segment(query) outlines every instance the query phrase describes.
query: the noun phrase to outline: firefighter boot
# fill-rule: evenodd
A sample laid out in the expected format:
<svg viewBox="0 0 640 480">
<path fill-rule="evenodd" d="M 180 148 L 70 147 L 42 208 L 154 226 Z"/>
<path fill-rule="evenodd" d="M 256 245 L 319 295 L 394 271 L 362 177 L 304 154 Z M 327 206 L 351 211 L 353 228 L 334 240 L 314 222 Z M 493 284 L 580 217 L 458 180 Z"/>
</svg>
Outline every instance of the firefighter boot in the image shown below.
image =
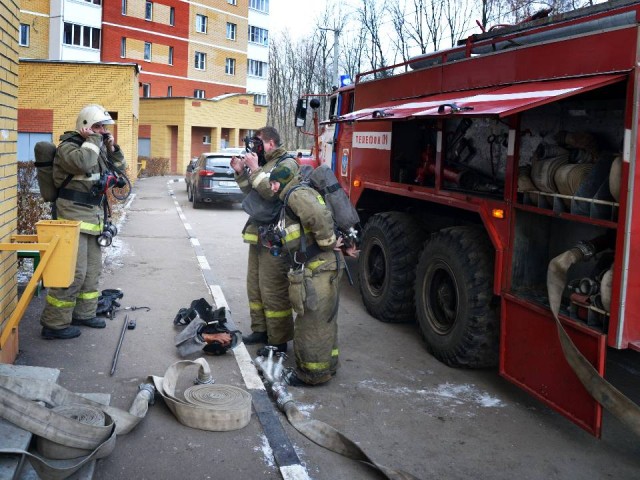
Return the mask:
<svg viewBox="0 0 640 480">
<path fill-rule="evenodd" d="M 62 329 L 54 329 L 47 327 L 42 328 L 41 336 L 45 339 L 69 339 L 78 337 L 81 333 L 80 329 L 74 326 L 70 326 Z"/>
<path fill-rule="evenodd" d="M 85 326 L 93 328 L 106 328 L 106 323 L 104 319 L 96 317 L 92 317 L 94 318 L 82 319 L 73 318 L 71 324 L 78 326 Z"/>
<path fill-rule="evenodd" d="M 249 335 L 245 336 L 242 337 L 243 342 L 248 345 L 256 344 L 261 343 L 266 343 L 268 337 L 266 332 L 253 332 Z"/>
</svg>

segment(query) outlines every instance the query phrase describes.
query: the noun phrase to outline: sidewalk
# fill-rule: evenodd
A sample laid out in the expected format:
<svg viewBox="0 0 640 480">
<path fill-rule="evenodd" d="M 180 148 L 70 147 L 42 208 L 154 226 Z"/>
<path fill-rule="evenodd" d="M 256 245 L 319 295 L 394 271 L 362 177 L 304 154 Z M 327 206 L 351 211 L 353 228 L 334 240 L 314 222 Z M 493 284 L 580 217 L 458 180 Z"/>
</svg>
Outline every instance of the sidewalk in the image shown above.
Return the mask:
<svg viewBox="0 0 640 480">
<path fill-rule="evenodd" d="M 136 394 L 138 385 L 150 375 L 162 376 L 169 365 L 181 360 L 173 343 L 176 331 L 172 321 L 179 309 L 202 297 L 213 304 L 214 300 L 203 278 L 195 252 L 169 191 L 168 182 L 176 177 L 154 177 L 139 180 L 133 191 L 135 197 L 126 212 L 120 231 L 106 257 L 100 288 L 119 288 L 124 292 L 121 307 L 105 329 L 82 328 L 82 336 L 71 340 L 45 340 L 40 337 L 39 315 L 43 308 L 46 291 L 32 301 L 20 325 L 20 352 L 15 364 L 61 369 L 58 384 L 74 392 L 106 393 L 111 395 L 111 405 L 127 410 Z M 208 432 L 183 426 L 175 419 L 162 400 L 158 399 L 145 418 L 131 433 L 118 437 L 115 450 L 110 456 L 98 462 L 94 479 L 188 478 L 281 478 L 262 428 L 254 412 L 248 427 L 230 432 Z M 217 382 L 247 389 L 234 354 L 229 352 L 221 357 L 206 357 Z M 109 375 L 114 354 L 126 315 L 138 323 L 135 329 L 126 331 L 115 374 Z M 124 307 L 150 307 L 128 312 Z M 246 257 L 237 260 L 245 269 Z"/>
</svg>

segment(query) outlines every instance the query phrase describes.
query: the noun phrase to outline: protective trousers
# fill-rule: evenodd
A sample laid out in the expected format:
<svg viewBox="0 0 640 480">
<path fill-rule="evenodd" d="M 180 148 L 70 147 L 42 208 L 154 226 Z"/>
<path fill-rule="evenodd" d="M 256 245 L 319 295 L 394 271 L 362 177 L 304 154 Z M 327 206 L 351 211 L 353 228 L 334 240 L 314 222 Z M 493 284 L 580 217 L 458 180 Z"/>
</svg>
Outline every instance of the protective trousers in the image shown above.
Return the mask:
<svg viewBox="0 0 640 480">
<path fill-rule="evenodd" d="M 96 237 L 85 233 L 80 233 L 79 239 L 76 268 L 73 283 L 68 288 L 49 288 L 44 309 L 40 321 L 41 325 L 54 329 L 62 329 L 67 327 L 71 324 L 72 318 L 81 319 L 95 318 L 99 295 L 98 289 L 99 279 L 102 268 L 101 247 L 97 244 Z"/>
<path fill-rule="evenodd" d="M 247 290 L 251 321 L 251 331 L 256 332 L 267 332 L 269 344 L 273 345 L 285 343 L 293 338 L 293 314 L 288 294 L 288 283 L 287 273 L 290 266 L 284 257 L 272 256 L 268 249 L 261 245 L 249 245 L 249 251 L 247 277 Z"/>
<path fill-rule="evenodd" d="M 310 280 L 311 286 L 316 292 L 318 303 L 316 310 L 311 310 L 305 301 L 304 315 L 298 315 L 295 320 L 294 349 L 298 377 L 307 384 L 319 384 L 330 380 L 339 367 L 338 330 L 337 320 L 339 303 L 339 285 L 342 274 L 342 267 L 338 270 L 326 270 L 314 272 Z"/>
</svg>

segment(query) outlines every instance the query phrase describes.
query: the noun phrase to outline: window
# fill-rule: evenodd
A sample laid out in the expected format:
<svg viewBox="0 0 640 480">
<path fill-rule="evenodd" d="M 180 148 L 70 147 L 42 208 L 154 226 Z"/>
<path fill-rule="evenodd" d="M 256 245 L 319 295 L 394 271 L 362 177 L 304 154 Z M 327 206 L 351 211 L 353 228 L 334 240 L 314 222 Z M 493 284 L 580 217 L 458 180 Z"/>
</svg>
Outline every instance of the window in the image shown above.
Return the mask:
<svg viewBox="0 0 640 480">
<path fill-rule="evenodd" d="M 205 97 L 205 91 L 200 89 L 196 89 L 195 91 L 194 89 L 194 97 L 197 98 L 204 99 Z"/>
<path fill-rule="evenodd" d="M 196 14 L 196 31 L 200 33 L 207 33 L 207 23 L 208 17 L 200 14 Z"/>
<path fill-rule="evenodd" d="M 153 17 L 153 2 L 149 1 L 146 1 L 145 6 L 145 20 L 151 21 Z"/>
<path fill-rule="evenodd" d="M 236 60 L 232 58 L 226 58 L 225 65 L 225 73 L 229 75 L 235 75 Z"/>
<path fill-rule="evenodd" d="M 85 2 L 94 4 L 95 5 L 101 5 L 102 3 L 102 1 L 100 0 L 84 0 Z"/>
<path fill-rule="evenodd" d="M 206 54 L 201 52 L 195 52 L 195 69 L 200 70 L 205 70 L 206 68 Z"/>
<path fill-rule="evenodd" d="M 227 3 L 231 5 L 237 5 L 237 0 L 227 0 Z"/>
<path fill-rule="evenodd" d="M 144 60 L 149 61 L 151 61 L 152 57 L 152 44 L 148 42 L 145 42 L 144 47 Z"/>
<path fill-rule="evenodd" d="M 256 43 L 267 46 L 268 44 L 268 30 L 253 26 L 249 26 L 249 42 Z"/>
<path fill-rule="evenodd" d="M 151 85 L 147 83 L 143 83 L 142 86 L 142 96 L 145 98 L 149 98 L 150 96 L 150 91 Z"/>
<path fill-rule="evenodd" d="M 268 106 L 267 99 L 267 95 L 265 94 L 255 94 L 254 97 L 254 104 L 260 106 Z"/>
<path fill-rule="evenodd" d="M 233 23 L 227 23 L 226 26 L 226 38 L 231 40 L 235 40 L 236 39 L 236 35 L 237 25 Z"/>
<path fill-rule="evenodd" d="M 172 26 L 176 25 L 175 24 L 175 9 L 174 7 L 170 7 L 169 16 L 169 24 Z"/>
<path fill-rule="evenodd" d="M 167 97 L 172 97 L 172 86 L 168 86 L 167 89 Z"/>
<path fill-rule="evenodd" d="M 30 26 L 26 24 L 20 24 L 20 30 L 19 45 L 22 46 L 29 46 L 30 32 Z"/>
<path fill-rule="evenodd" d="M 267 77 L 267 63 L 255 60 L 250 60 L 250 58 L 247 62 L 247 75 L 259 77 Z"/>
<path fill-rule="evenodd" d="M 169 65 L 173 65 L 174 49 L 173 47 L 169 47 L 168 52 L 168 63 Z"/>
<path fill-rule="evenodd" d="M 121 14 L 126 16 L 127 14 L 127 0 L 122 0 L 121 5 Z"/>
<path fill-rule="evenodd" d="M 269 0 L 249 0 L 249 8 L 260 11 L 260 12 L 269 13 Z"/>
<path fill-rule="evenodd" d="M 123 37 L 121 38 L 120 55 L 123 58 L 127 57 L 126 56 L 126 37 Z"/>
<path fill-rule="evenodd" d="M 211 144 L 211 137 L 210 135 L 207 135 L 203 136 L 203 144 Z"/>
<path fill-rule="evenodd" d="M 64 22 L 63 40 L 63 44 L 86 47 L 100 50 L 101 29 Z"/>
</svg>

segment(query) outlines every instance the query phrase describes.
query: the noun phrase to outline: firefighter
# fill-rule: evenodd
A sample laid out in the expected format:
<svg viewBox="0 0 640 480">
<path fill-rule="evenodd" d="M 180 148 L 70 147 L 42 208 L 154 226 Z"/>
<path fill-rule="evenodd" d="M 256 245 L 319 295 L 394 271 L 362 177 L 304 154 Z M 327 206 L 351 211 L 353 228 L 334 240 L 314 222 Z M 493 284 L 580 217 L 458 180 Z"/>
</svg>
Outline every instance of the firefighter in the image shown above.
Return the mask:
<svg viewBox="0 0 640 480">
<path fill-rule="evenodd" d="M 250 217 L 243 230 L 243 241 L 249 245 L 247 276 L 247 290 L 252 334 L 242 337 L 246 345 L 265 343 L 276 347 L 278 351 L 285 352 L 287 348 L 287 342 L 293 338 L 293 314 L 287 293 L 288 287 L 287 273 L 288 265 L 285 259 L 271 255 L 259 236 L 260 223 Z M 257 191 L 259 201 L 274 201 L 276 196 L 270 189 L 269 174 L 275 165 L 280 163 L 297 172 L 298 166 L 294 158 L 290 156 L 282 146 L 279 134 L 275 128 L 267 126 L 258 130 L 254 139 L 254 149 L 258 152 L 248 152 L 245 156 L 232 158 L 231 165 L 234 169 L 236 181 L 243 192 L 248 195 L 253 190 Z"/>
<path fill-rule="evenodd" d="M 345 263 L 341 250 L 342 238 L 335 238 L 333 217 L 319 192 L 308 186 L 300 183 L 300 178 L 288 166 L 278 165 L 269 176 L 272 191 L 284 202 L 283 214 L 274 230 L 276 238 L 274 244 L 280 239 L 282 252 L 275 252 L 289 259 L 290 265 L 288 277 L 290 282 L 289 291 L 290 300 L 297 313 L 293 345 L 297 369 L 287 370 L 284 381 L 293 386 L 317 385 L 329 381 L 338 369 L 337 318 L 339 299 L 339 285 Z"/>
<path fill-rule="evenodd" d="M 68 339 L 78 337 L 81 333 L 78 325 L 96 328 L 104 328 L 106 324 L 104 319 L 96 317 L 99 294 L 98 285 L 102 267 L 101 249 L 97 240 L 103 232 L 107 200 L 105 182 L 109 171 L 109 161 L 118 169 L 125 169 L 125 161 L 123 153 L 106 127 L 115 123 L 110 114 L 100 105 L 93 104 L 83 107 L 77 118 L 75 131 L 65 132 L 60 138 L 53 165 L 53 181 L 59 192 L 54 207 L 54 219 L 81 221 L 75 274 L 73 282 L 68 288 L 49 288 L 45 306 L 41 316 L 42 336 L 46 339 Z"/>
</svg>

